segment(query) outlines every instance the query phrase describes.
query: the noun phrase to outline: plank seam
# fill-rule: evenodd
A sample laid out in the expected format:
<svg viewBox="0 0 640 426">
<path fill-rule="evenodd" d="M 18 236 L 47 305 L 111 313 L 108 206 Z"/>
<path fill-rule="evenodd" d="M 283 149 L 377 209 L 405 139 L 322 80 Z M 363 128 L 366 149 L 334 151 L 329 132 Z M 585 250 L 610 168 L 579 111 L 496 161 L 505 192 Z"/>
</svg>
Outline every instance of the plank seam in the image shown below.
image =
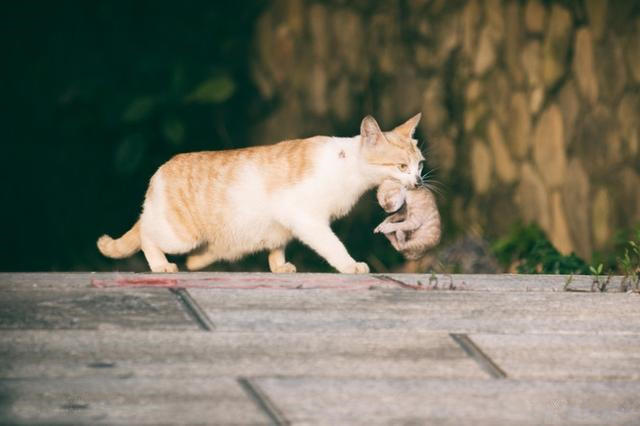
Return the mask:
<svg viewBox="0 0 640 426">
<path fill-rule="evenodd" d="M 174 289 L 170 289 L 170 291 L 175 294 L 187 313 L 197 324 L 200 328 L 207 331 L 211 331 L 215 330 L 215 325 L 209 318 L 206 313 L 191 296 L 187 290 L 183 288 Z"/>
<path fill-rule="evenodd" d="M 262 390 L 248 378 L 244 377 L 240 377 L 236 380 L 250 398 L 267 416 L 272 423 L 276 425 L 289 425 L 290 423 L 282 413 Z"/>
<path fill-rule="evenodd" d="M 498 379 L 502 379 L 507 378 L 507 373 L 503 370 L 487 355 L 465 334 L 449 333 L 450 337 L 463 349 L 465 353 L 469 356 L 485 371 L 493 378 Z"/>
</svg>

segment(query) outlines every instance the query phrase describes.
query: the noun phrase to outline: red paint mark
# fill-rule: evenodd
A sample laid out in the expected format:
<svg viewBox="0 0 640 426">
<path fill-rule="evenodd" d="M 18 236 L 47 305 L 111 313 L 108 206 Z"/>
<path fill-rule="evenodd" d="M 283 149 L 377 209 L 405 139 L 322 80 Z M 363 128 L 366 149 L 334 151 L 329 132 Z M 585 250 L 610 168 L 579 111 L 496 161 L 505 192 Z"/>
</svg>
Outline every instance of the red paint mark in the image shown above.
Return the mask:
<svg viewBox="0 0 640 426">
<path fill-rule="evenodd" d="M 91 281 L 92 286 L 100 288 L 118 287 L 167 288 L 198 288 L 239 290 L 244 289 L 250 290 L 259 289 L 286 290 L 314 290 L 319 289 L 352 291 L 357 290 L 368 290 L 374 288 L 409 288 L 422 291 L 424 287 L 408 284 L 390 277 L 381 276 L 357 277 L 346 275 L 321 274 L 289 276 L 269 275 L 254 276 L 239 274 L 208 277 L 188 277 L 183 276 L 178 278 L 142 276 L 117 276 L 113 278 L 100 279 L 96 278 Z"/>
<path fill-rule="evenodd" d="M 153 287 L 172 288 L 179 287 L 177 279 L 142 277 L 140 278 L 119 278 L 102 280 L 100 279 L 92 279 L 91 283 L 95 287 L 103 288 L 104 287 Z"/>
</svg>

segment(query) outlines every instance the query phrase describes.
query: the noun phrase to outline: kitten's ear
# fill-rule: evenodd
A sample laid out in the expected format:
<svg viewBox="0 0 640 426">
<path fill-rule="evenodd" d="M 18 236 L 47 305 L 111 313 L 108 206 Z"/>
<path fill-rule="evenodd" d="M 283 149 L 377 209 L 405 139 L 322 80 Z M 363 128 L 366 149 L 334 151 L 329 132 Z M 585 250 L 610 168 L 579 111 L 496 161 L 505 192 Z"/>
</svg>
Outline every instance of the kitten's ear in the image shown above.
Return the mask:
<svg viewBox="0 0 640 426">
<path fill-rule="evenodd" d="M 393 131 L 398 134 L 409 139 L 412 138 L 416 128 L 421 118 L 421 113 L 418 113 L 404 123 L 396 127 Z"/>
<path fill-rule="evenodd" d="M 378 136 L 382 133 L 376 121 L 372 116 L 368 115 L 362 120 L 361 125 L 360 131 L 361 137 L 363 142 L 369 144 L 374 144 L 377 142 Z"/>
</svg>

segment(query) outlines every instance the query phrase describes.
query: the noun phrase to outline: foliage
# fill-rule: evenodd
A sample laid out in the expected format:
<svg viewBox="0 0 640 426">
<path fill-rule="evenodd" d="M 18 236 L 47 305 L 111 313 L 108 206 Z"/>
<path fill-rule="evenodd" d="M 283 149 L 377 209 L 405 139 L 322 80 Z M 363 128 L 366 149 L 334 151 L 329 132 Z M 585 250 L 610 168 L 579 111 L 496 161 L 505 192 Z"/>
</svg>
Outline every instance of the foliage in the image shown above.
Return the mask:
<svg viewBox="0 0 640 426">
<path fill-rule="evenodd" d="M 231 97 L 235 89 L 235 85 L 232 79 L 227 75 L 223 74 L 210 78 L 199 85 L 192 93 L 187 96 L 187 101 L 194 101 L 204 103 L 220 103 L 225 101 Z"/>
<path fill-rule="evenodd" d="M 557 274 L 589 274 L 589 266 L 581 259 L 574 254 L 562 255 L 551 243 L 543 231 L 535 224 L 524 225 L 518 222 L 507 235 L 493 243 L 491 249 L 502 265 L 507 268 L 516 267 L 517 272 L 532 274 L 538 273 Z"/>
<path fill-rule="evenodd" d="M 621 272 L 624 275 L 622 287 L 629 285 L 636 291 L 640 290 L 640 225 L 638 225 L 635 230 L 635 234 L 631 238 L 624 249 L 624 255 L 617 258 L 618 265 Z"/>
</svg>

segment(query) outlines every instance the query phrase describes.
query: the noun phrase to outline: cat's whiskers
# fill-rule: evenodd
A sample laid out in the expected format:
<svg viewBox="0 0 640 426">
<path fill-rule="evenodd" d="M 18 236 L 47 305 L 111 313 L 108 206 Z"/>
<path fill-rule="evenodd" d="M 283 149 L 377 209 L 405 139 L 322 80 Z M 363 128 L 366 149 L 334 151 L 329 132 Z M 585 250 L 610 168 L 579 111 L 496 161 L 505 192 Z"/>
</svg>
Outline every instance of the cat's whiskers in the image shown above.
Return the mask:
<svg viewBox="0 0 640 426">
<path fill-rule="evenodd" d="M 422 174 L 421 177 L 423 179 L 431 177 L 438 169 L 439 168 L 435 167 Z"/>
<path fill-rule="evenodd" d="M 440 196 L 444 196 L 444 189 L 439 186 L 440 182 L 431 181 L 427 181 L 429 182 L 424 182 L 419 185 L 420 188 L 424 188 L 430 190 L 430 191 L 435 193 Z"/>
<path fill-rule="evenodd" d="M 443 197 L 444 188 L 444 184 L 441 182 L 432 178 L 437 170 L 437 167 L 429 170 L 424 173 L 420 176 L 420 182 L 419 186 L 427 189 Z"/>
</svg>

